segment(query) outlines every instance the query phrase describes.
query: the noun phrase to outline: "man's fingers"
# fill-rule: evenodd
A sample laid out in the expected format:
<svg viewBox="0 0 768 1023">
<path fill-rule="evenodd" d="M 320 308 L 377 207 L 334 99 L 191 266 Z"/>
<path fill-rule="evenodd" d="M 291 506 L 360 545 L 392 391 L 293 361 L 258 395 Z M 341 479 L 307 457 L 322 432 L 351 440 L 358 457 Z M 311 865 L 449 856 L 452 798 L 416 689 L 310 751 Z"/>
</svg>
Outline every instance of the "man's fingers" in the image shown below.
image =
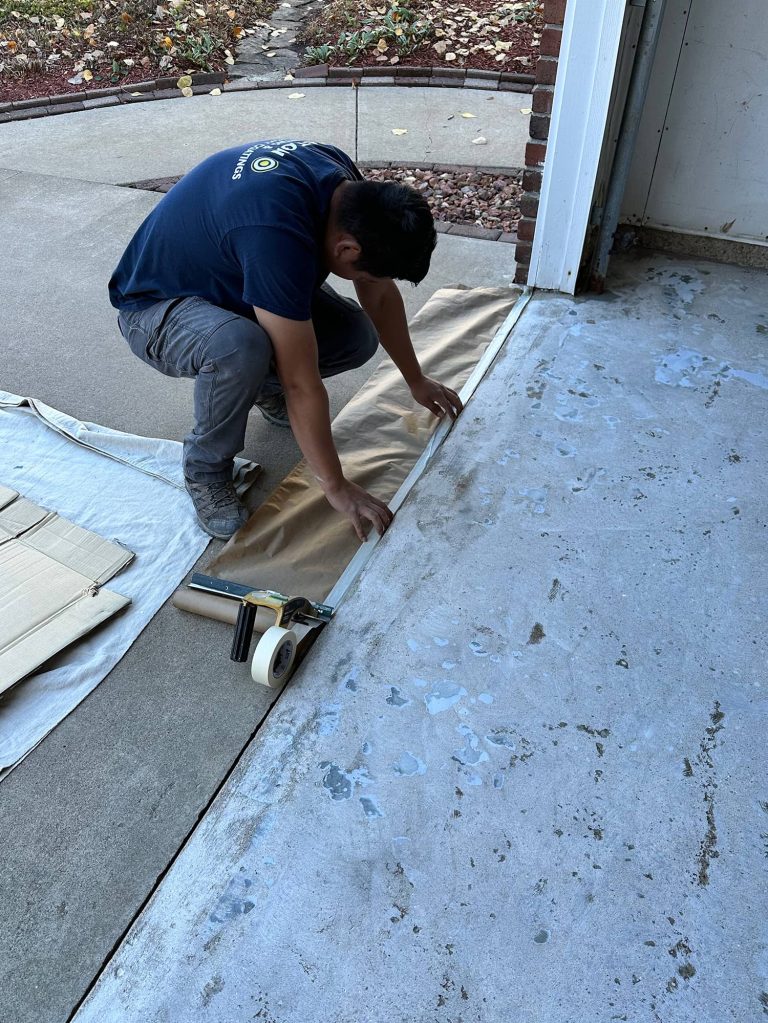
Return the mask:
<svg viewBox="0 0 768 1023">
<path fill-rule="evenodd" d="M 443 394 L 438 398 L 433 401 L 432 408 L 433 412 L 440 417 L 446 414 L 448 414 L 452 420 L 455 420 L 462 409 L 462 404 L 457 394 L 449 388 L 443 388 Z"/>
<path fill-rule="evenodd" d="M 447 391 L 451 398 L 454 407 L 457 413 L 460 413 L 463 409 L 463 404 L 458 394 L 453 390 L 448 388 Z"/>
<path fill-rule="evenodd" d="M 393 517 L 389 508 L 384 503 L 378 502 L 368 511 L 368 516 L 379 536 L 383 535 L 390 524 Z"/>
<path fill-rule="evenodd" d="M 349 516 L 354 530 L 359 540 L 364 543 L 367 538 L 367 533 L 362 515 L 355 511 Z"/>
</svg>

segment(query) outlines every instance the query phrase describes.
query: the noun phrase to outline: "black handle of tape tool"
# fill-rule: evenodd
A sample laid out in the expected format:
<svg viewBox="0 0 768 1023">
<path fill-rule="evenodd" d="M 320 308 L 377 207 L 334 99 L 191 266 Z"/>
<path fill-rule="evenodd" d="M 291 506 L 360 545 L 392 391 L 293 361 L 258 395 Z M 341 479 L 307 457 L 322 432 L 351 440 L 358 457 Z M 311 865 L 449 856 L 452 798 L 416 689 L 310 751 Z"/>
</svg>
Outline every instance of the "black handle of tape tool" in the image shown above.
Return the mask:
<svg viewBox="0 0 768 1023">
<path fill-rule="evenodd" d="M 239 609 L 230 657 L 232 661 L 244 663 L 248 658 L 252 634 L 258 609 L 255 604 L 247 603 L 242 603 Z"/>
</svg>

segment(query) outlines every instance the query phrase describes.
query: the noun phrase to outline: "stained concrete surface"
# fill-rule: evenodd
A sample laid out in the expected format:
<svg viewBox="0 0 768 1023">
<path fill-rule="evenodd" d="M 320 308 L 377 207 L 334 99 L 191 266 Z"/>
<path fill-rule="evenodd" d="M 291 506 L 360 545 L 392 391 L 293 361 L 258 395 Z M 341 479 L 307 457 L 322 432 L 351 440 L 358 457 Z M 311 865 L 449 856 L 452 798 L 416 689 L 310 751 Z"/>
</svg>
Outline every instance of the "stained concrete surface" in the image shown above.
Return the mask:
<svg viewBox="0 0 768 1023">
<path fill-rule="evenodd" d="M 244 671 L 233 672 L 227 655 L 232 636 L 227 628 L 165 606 L 108 678 L 1 784 L 0 797 L 0 1019 L 5 1023 L 63 1023 L 268 709 L 270 693 L 253 685 Z M 83 180 L 62 160 L 51 175 L 1 170 L 4 257 L 0 262 L 0 387 L 37 397 L 78 417 L 133 432 L 181 440 L 190 424 L 191 383 L 163 378 L 131 356 L 120 337 L 106 292 L 107 280 L 127 240 L 160 196 Z M 512 247 L 441 235 L 429 277 L 419 288 L 402 287 L 411 314 L 438 288 L 447 284 L 511 284 L 514 271 Z M 248 430 L 246 454 L 264 464 L 264 473 L 251 498 L 258 502 L 294 465 L 299 453 L 290 434 L 268 426 L 255 414 Z M 337 411 L 360 386 L 370 366 L 328 382 L 333 407 Z M 219 547 L 214 541 L 200 565 Z"/>
<path fill-rule="evenodd" d="M 519 112 L 530 105 L 530 95 L 476 90 L 302 88 L 297 81 L 295 93 L 303 93 L 303 99 L 290 100 L 291 90 L 231 93 L 109 107 L 3 125 L 0 168 L 96 182 L 119 183 L 182 174 L 214 151 L 256 139 L 275 138 L 312 138 L 335 144 L 362 161 L 426 159 L 433 162 L 523 167 L 528 117 Z M 480 124 L 489 142 L 484 146 L 472 145 Z M 462 119 L 460 112 L 477 112 L 478 119 Z M 405 128 L 409 134 L 397 138 L 390 129 Z"/>
<path fill-rule="evenodd" d="M 612 263 L 610 291 L 598 299 L 535 295 L 502 354 L 340 609 L 76 1017 L 77 1023 L 356 1022 L 606 1023 L 610 1020 L 716 1023 L 762 1019 L 768 1001 L 766 728 L 764 567 L 768 288 L 758 272 L 652 256 Z"/>
</svg>

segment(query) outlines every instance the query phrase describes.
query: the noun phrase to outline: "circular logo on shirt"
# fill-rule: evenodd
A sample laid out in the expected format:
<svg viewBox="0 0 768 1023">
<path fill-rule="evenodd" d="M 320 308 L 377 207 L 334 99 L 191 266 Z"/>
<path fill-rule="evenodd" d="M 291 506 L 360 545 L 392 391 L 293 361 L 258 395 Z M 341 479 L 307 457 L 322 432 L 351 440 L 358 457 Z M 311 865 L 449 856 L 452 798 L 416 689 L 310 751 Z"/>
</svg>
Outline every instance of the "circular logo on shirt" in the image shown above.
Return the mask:
<svg viewBox="0 0 768 1023">
<path fill-rule="evenodd" d="M 262 157 L 255 160 L 251 163 L 251 169 L 255 172 L 264 172 L 273 170 L 278 167 L 278 162 L 272 158 L 268 157 Z"/>
</svg>

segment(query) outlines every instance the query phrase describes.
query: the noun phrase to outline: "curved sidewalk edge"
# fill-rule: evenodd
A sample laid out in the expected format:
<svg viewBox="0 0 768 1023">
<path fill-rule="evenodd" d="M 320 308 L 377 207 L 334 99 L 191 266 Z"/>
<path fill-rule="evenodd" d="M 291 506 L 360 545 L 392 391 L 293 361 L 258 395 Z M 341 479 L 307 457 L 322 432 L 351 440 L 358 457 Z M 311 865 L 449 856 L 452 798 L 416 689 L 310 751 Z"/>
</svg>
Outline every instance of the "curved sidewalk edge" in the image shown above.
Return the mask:
<svg viewBox="0 0 768 1023">
<path fill-rule="evenodd" d="M 192 76 L 192 95 L 206 94 L 219 87 L 222 92 L 237 92 L 295 88 L 389 86 L 483 89 L 524 93 L 532 91 L 534 76 L 500 72 L 445 68 L 389 68 L 386 75 L 378 68 L 337 68 L 320 65 L 297 70 L 292 81 L 281 81 L 238 79 L 230 80 L 225 72 L 202 73 Z M 128 85 L 0 103 L 0 124 L 129 103 L 186 98 L 176 85 L 179 75 Z"/>
</svg>

